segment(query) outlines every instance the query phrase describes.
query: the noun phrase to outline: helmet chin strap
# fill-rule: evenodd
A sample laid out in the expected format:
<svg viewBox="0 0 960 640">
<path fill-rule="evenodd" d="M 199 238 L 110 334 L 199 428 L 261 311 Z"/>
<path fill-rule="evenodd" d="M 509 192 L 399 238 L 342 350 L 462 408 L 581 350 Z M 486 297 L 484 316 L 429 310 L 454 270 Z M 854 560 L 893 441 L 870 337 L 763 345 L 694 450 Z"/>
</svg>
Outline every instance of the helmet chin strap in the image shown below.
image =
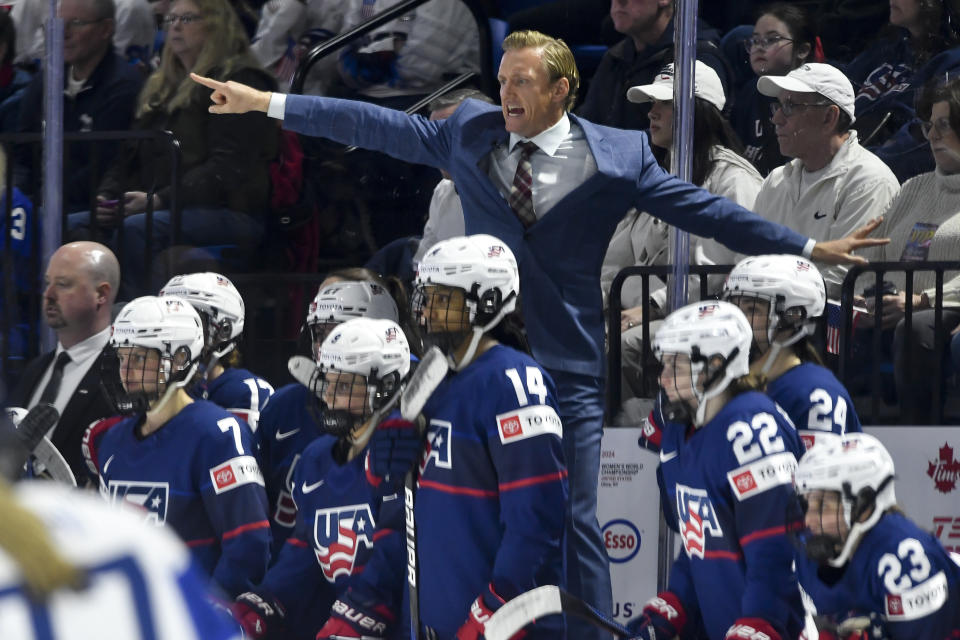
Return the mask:
<svg viewBox="0 0 960 640">
<path fill-rule="evenodd" d="M 495 326 L 505 317 L 506 313 L 502 305 L 500 310 L 485 326 L 473 326 L 469 344 L 467 349 L 458 363 L 454 358 L 452 354 L 448 354 L 447 358 L 453 371 L 459 371 L 471 363 L 474 357 L 480 341 L 484 334 Z"/>
<path fill-rule="evenodd" d="M 168 384 L 164 392 L 155 405 L 148 408 L 147 413 L 155 415 L 159 413 L 174 396 L 178 389 L 185 388 L 196 372 L 198 367 L 198 363 L 194 362 L 187 373 L 180 380 Z"/>
<path fill-rule="evenodd" d="M 767 353 L 766 358 L 760 372 L 762 376 L 767 376 L 773 365 L 777 359 L 781 350 L 796 343 L 804 337 L 812 333 L 810 326 L 805 324 L 785 341 L 777 341 L 768 335 L 770 343 L 770 347 Z"/>
<path fill-rule="evenodd" d="M 203 375 L 206 380 L 210 371 L 212 371 L 222 358 L 231 352 L 236 348 L 236 343 L 232 341 L 227 343 L 223 349 L 212 351 L 210 356 L 204 367 Z"/>
</svg>

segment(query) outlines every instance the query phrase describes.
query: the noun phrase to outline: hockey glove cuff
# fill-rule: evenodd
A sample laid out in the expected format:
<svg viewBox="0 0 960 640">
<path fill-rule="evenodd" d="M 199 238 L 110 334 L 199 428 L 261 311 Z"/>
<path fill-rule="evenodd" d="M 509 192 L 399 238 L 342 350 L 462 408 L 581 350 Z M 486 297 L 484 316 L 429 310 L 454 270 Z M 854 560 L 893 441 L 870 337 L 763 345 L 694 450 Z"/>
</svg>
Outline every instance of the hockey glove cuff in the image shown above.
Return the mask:
<svg viewBox="0 0 960 640">
<path fill-rule="evenodd" d="M 384 605 L 371 602 L 357 602 L 351 597 L 353 592 L 349 591 L 333 603 L 329 619 L 320 630 L 316 636 L 316 640 L 327 640 L 333 638 L 382 639 L 386 638 L 396 618 L 389 608 Z"/>
<path fill-rule="evenodd" d="M 478 640 L 483 638 L 485 624 L 493 614 L 497 610 L 505 603 L 505 599 L 496 592 L 492 584 L 488 584 L 488 588 L 472 603 L 466 622 L 461 626 L 456 635 L 456 640 Z M 526 632 L 522 630 L 511 638 L 511 640 L 519 640 L 525 636 Z"/>
<path fill-rule="evenodd" d="M 766 620 L 759 618 L 738 618 L 727 632 L 725 636 L 725 640 L 781 640 L 781 634 L 771 625 Z"/>
<path fill-rule="evenodd" d="M 259 640 L 271 637 L 280 637 L 284 632 L 284 610 L 281 604 L 272 598 L 267 598 L 252 592 L 246 592 L 239 595 L 229 609 L 244 631 L 245 637 L 254 640 Z"/>
<path fill-rule="evenodd" d="M 684 608 L 677 596 L 671 592 L 667 591 L 659 594 L 647 602 L 640 617 L 628 625 L 628 629 L 638 638 L 645 640 L 669 640 L 680 635 L 685 625 L 687 618 Z"/>
</svg>

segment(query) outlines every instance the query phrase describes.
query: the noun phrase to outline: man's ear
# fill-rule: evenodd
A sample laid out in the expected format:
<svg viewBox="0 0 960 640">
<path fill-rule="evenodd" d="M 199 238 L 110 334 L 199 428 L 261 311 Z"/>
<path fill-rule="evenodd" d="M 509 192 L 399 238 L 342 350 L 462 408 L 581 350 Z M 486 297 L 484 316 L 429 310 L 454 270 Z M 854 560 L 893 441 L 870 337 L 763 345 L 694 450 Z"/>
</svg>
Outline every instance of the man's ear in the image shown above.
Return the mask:
<svg viewBox="0 0 960 640">
<path fill-rule="evenodd" d="M 562 77 L 553 83 L 552 100 L 565 103 L 570 91 L 570 85 L 569 81 L 566 77 Z"/>
<path fill-rule="evenodd" d="M 105 304 L 109 304 L 111 289 L 109 282 L 100 282 L 95 288 L 98 305 Z"/>
</svg>

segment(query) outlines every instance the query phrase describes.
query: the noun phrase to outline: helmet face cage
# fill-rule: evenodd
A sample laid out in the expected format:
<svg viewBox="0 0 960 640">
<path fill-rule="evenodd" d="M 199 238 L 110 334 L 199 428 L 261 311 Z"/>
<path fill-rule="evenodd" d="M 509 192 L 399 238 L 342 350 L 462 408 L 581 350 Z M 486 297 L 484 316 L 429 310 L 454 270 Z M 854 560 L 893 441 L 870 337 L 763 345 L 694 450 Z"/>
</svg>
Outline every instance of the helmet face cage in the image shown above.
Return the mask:
<svg viewBox="0 0 960 640">
<path fill-rule="evenodd" d="M 437 346 L 443 353 L 450 355 L 458 349 L 472 332 L 476 315 L 476 302 L 470 299 L 466 291 L 461 288 L 442 285 L 418 284 L 412 298 L 412 308 L 417 327 L 421 332 L 425 346 Z"/>
<path fill-rule="evenodd" d="M 183 379 L 187 373 L 193 369 L 189 356 L 189 350 L 185 347 L 180 347 L 174 354 L 164 353 L 157 349 L 138 346 L 109 346 L 105 353 L 102 370 L 102 378 L 104 386 L 117 411 L 122 414 L 137 413 L 147 411 L 151 404 L 163 396 L 169 384 Z"/>
<path fill-rule="evenodd" d="M 659 382 L 668 399 L 663 409 L 669 421 L 684 423 L 688 423 L 696 412 L 701 394 L 696 391 L 696 380 L 702 369 L 702 364 L 693 364 L 688 354 L 682 353 L 663 353 L 661 359 L 661 370 L 659 376 Z"/>
<path fill-rule="evenodd" d="M 320 348 L 324 341 L 330 334 L 340 323 L 336 321 L 331 321 L 327 322 L 319 322 L 308 324 L 308 331 L 310 336 L 311 346 L 311 356 L 315 361 L 319 360 Z"/>
<path fill-rule="evenodd" d="M 839 567 L 845 564 L 854 551 L 861 537 L 876 524 L 885 511 L 896 504 L 893 482 L 894 472 L 892 460 L 882 444 L 871 435 L 857 433 L 844 436 L 819 436 L 816 444 L 801 459 L 795 477 L 796 489 L 803 507 L 805 528 L 801 537 L 805 551 L 810 558 L 822 564 Z"/>
<path fill-rule="evenodd" d="M 373 397 L 376 391 L 367 383 L 367 377 L 359 374 L 339 371 L 331 368 L 323 370 L 322 366 L 317 375 L 314 390 L 316 397 L 320 398 L 323 411 L 323 427 L 326 432 L 338 437 L 346 436 L 373 414 Z"/>
</svg>

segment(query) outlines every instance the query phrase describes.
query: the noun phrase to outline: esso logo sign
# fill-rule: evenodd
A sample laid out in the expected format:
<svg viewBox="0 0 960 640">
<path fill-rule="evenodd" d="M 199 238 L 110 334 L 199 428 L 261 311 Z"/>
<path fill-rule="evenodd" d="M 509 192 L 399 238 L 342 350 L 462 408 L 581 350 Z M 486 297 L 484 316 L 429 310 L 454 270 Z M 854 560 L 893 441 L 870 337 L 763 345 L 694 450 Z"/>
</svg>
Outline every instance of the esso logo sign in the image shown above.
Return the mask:
<svg viewBox="0 0 960 640">
<path fill-rule="evenodd" d="M 610 561 L 616 563 L 625 563 L 632 559 L 639 551 L 641 539 L 638 529 L 629 521 L 625 519 L 617 519 L 609 522 L 602 527 L 602 535 L 605 548 Z"/>
</svg>

